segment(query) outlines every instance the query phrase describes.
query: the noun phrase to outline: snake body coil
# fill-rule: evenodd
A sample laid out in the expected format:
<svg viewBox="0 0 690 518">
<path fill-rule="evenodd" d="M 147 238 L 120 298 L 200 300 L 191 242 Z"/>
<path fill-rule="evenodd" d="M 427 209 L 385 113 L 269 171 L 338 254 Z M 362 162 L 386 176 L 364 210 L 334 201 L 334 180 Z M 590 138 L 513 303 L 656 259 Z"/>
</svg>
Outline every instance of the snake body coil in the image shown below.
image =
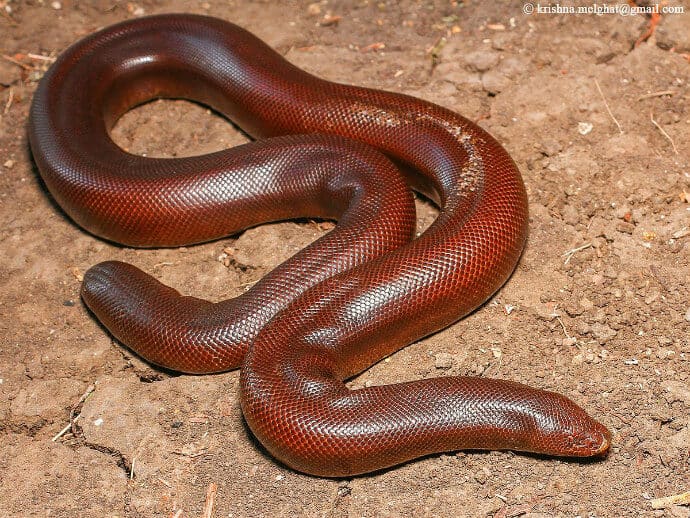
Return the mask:
<svg viewBox="0 0 690 518">
<path fill-rule="evenodd" d="M 527 234 L 527 201 L 519 171 L 504 149 L 481 128 L 453 112 L 413 97 L 327 82 L 296 68 L 252 35 L 227 21 L 192 15 L 162 15 L 123 22 L 87 37 L 64 52 L 41 81 L 31 107 L 30 140 L 35 160 L 50 192 L 75 222 L 96 235 L 133 246 L 174 246 L 216 239 L 262 222 L 307 216 L 339 219 L 338 227 L 276 269 L 243 296 L 216 304 L 183 296 L 130 265 L 113 261 L 96 265 L 85 274 L 82 299 L 117 338 L 150 362 L 172 369 L 202 374 L 241 367 L 241 408 L 252 431 L 276 457 L 297 470 L 324 476 L 349 476 L 390 466 L 425 454 L 458 449 L 509 449 L 575 457 L 605 454 L 610 443 L 610 432 L 564 396 L 501 380 L 450 377 L 350 390 L 344 381 L 407 344 L 453 323 L 487 300 L 508 278 L 519 259 Z M 231 118 L 259 141 L 226 151 L 185 159 L 152 159 L 128 154 L 113 143 L 108 133 L 119 117 L 133 106 L 157 97 L 184 97 L 207 104 Z M 407 182 L 439 203 L 440 215 L 429 229 L 413 241 L 414 206 Z M 384 155 L 418 173 L 405 179 Z"/>
</svg>

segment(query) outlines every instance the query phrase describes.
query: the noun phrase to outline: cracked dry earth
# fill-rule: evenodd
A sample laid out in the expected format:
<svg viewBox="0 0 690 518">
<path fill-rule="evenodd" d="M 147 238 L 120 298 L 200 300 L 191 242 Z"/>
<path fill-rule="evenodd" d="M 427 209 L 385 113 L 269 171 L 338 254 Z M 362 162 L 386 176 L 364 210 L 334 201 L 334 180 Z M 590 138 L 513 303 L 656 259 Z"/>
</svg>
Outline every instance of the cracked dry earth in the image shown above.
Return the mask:
<svg viewBox="0 0 690 518">
<path fill-rule="evenodd" d="M 650 22 L 645 16 L 523 15 L 521 2 L 387 1 L 153 1 L 2 0 L 0 22 L 0 286 L 2 290 L 0 361 L 0 516 L 200 516 L 210 484 L 218 485 L 212 516 L 690 516 L 690 507 L 654 500 L 690 491 L 690 89 L 690 14 L 664 15 L 651 38 L 634 46 Z M 501 377 L 565 393 L 615 432 L 611 456 L 600 462 L 576 462 L 503 452 L 439 454 L 375 474 L 348 480 L 326 480 L 300 475 L 274 462 L 252 438 L 242 421 L 237 399 L 238 372 L 209 376 L 181 376 L 151 368 L 115 342 L 87 311 L 79 298 L 80 275 L 91 265 L 110 258 L 131 262 L 187 294 L 217 300 L 238 295 L 272 267 L 333 227 L 327 222 L 300 221 L 263 226 L 217 242 L 182 249 L 134 250 L 100 241 L 76 227 L 55 205 L 39 180 L 25 137 L 30 96 L 49 59 L 79 37 L 111 23 L 140 15 L 183 10 L 222 17 L 250 29 L 304 69 L 333 80 L 409 93 L 443 105 L 478 121 L 505 145 L 522 171 L 530 197 L 530 241 L 514 276 L 489 303 L 456 325 L 407 348 L 353 380 L 353 386 L 453 375 Z M 152 156 L 197 155 L 240 143 L 245 138 L 224 120 L 187 101 L 157 101 L 132 111 L 118 123 L 113 137 L 126 150 Z M 434 220 L 434 208 L 418 203 L 420 229 Z"/>
</svg>

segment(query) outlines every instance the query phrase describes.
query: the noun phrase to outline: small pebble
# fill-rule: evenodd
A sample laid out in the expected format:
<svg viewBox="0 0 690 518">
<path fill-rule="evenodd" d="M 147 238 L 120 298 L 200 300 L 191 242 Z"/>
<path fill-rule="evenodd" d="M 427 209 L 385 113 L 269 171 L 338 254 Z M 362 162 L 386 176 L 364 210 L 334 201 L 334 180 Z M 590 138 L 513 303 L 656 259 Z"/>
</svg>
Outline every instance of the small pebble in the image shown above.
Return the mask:
<svg viewBox="0 0 690 518">
<path fill-rule="evenodd" d="M 580 299 L 579 303 L 585 311 L 588 310 L 592 309 L 594 307 L 594 303 L 589 299 L 586 297 L 582 297 L 584 298 Z"/>
<path fill-rule="evenodd" d="M 616 226 L 616 230 L 622 234 L 632 234 L 635 230 L 635 225 L 626 221 L 620 221 Z"/>
<path fill-rule="evenodd" d="M 603 271 L 604 277 L 605 277 L 609 279 L 615 279 L 618 277 L 618 273 L 615 269 L 615 268 L 609 266 L 609 267 L 605 268 L 604 273 Z"/>
<path fill-rule="evenodd" d="M 61 3 L 57 1 L 53 1 L 51 4 L 51 6 L 54 10 L 58 10 L 62 9 L 62 5 Z"/>
<path fill-rule="evenodd" d="M 484 72 L 497 65 L 499 61 L 499 56 L 497 52 L 479 50 L 465 54 L 464 59 L 469 68 L 475 71 Z"/>
<path fill-rule="evenodd" d="M 616 207 L 614 214 L 617 218 L 629 222 L 632 220 L 632 212 L 630 207 L 626 203 Z"/>
<path fill-rule="evenodd" d="M 660 292 L 656 290 L 651 290 L 649 294 L 646 296 L 644 300 L 645 304 L 649 305 L 656 301 L 659 297 L 660 296 Z"/>
<path fill-rule="evenodd" d="M 15 83 L 18 83 L 22 78 L 21 67 L 16 66 L 12 63 L 0 60 L 0 88 L 4 87 L 8 87 Z"/>
<path fill-rule="evenodd" d="M 591 327 L 592 333 L 597 340 L 602 344 L 606 342 L 617 335 L 617 331 L 613 330 L 608 326 L 604 324 L 598 323 L 594 323 Z"/>
<path fill-rule="evenodd" d="M 574 226 L 579 222 L 580 217 L 580 213 L 577 208 L 573 206 L 568 204 L 563 207 L 560 212 L 563 219 L 565 223 L 569 225 Z"/>
<path fill-rule="evenodd" d="M 560 143 L 556 139 L 546 137 L 541 144 L 541 152 L 547 156 L 553 156 L 557 154 L 561 151 L 562 147 Z"/>
<path fill-rule="evenodd" d="M 685 383 L 681 381 L 668 380 L 662 383 L 662 386 L 667 393 L 665 398 L 671 403 L 678 401 L 682 402 L 686 407 L 690 407 L 690 390 Z"/>
<path fill-rule="evenodd" d="M 475 480 L 480 484 L 484 484 L 487 480 L 490 475 L 491 475 L 491 471 L 488 468 L 484 467 L 476 473 L 474 475 Z"/>
<path fill-rule="evenodd" d="M 445 370 L 449 369 L 453 366 L 454 360 L 452 355 L 448 353 L 437 353 L 435 356 L 435 368 Z"/>
<path fill-rule="evenodd" d="M 690 322 L 690 307 L 689 307 L 686 312 L 684 317 L 686 321 Z"/>
<path fill-rule="evenodd" d="M 593 129 L 593 124 L 592 124 L 588 122 L 579 122 L 578 125 L 578 132 L 582 135 L 586 135 L 590 133 Z"/>
<path fill-rule="evenodd" d="M 674 350 L 672 349 L 659 349 L 656 354 L 657 358 L 662 359 L 667 359 L 672 357 L 676 354 Z"/>
<path fill-rule="evenodd" d="M 482 75 L 481 80 L 483 89 L 489 93 L 495 95 L 506 89 L 510 86 L 510 81 L 503 73 L 496 71 L 488 71 Z"/>
</svg>

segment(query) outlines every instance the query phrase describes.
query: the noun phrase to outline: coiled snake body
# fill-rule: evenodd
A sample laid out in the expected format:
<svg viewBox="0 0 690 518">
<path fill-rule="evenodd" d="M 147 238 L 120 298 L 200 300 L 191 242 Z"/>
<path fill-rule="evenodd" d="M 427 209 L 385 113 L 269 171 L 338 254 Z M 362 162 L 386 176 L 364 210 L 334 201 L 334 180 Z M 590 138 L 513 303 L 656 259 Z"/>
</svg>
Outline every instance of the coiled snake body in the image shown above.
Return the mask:
<svg viewBox="0 0 690 518">
<path fill-rule="evenodd" d="M 190 373 L 216 372 L 241 367 L 241 408 L 252 431 L 273 455 L 294 469 L 321 476 L 348 476 L 391 466 L 425 454 L 458 449 L 509 449 L 575 457 L 605 454 L 610 443 L 610 432 L 564 396 L 501 380 L 450 377 L 351 390 L 343 382 L 375 362 L 415 340 L 448 326 L 487 300 L 509 276 L 518 260 L 526 237 L 527 205 L 523 184 L 514 162 L 497 142 L 477 125 L 448 110 L 409 96 L 326 82 L 296 68 L 252 35 L 227 21 L 192 15 L 162 15 L 124 22 L 89 36 L 66 50 L 43 78 L 33 100 L 30 117 L 30 143 L 37 165 L 50 192 L 75 222 L 96 235 L 132 246 L 174 246 L 216 239 L 262 222 L 297 217 L 338 218 L 338 227 L 276 269 L 243 296 L 216 304 L 179 294 L 129 264 L 108 262 L 94 266 L 85 275 L 82 291 L 84 301 L 115 337 L 146 359 L 161 366 Z M 214 107 L 259 140 L 236 148 L 190 159 L 151 159 L 129 154 L 114 145 L 108 133 L 119 117 L 133 106 L 157 97 L 186 97 Z M 414 241 L 414 205 L 407 183 L 436 200 L 441 210 L 434 224 Z M 405 179 L 389 159 L 405 166 Z"/>
</svg>

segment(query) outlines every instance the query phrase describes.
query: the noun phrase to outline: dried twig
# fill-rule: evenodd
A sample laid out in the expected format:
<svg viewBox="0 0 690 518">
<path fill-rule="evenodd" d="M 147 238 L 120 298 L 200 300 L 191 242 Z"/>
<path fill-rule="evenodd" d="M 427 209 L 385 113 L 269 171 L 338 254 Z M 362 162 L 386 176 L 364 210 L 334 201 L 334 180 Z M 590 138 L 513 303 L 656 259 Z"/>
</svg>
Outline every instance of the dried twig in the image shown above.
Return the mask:
<svg viewBox="0 0 690 518">
<path fill-rule="evenodd" d="M 364 53 L 382 50 L 386 48 L 386 46 L 384 42 L 374 42 L 359 49 L 359 52 Z"/>
<path fill-rule="evenodd" d="M 211 483 L 207 488 L 205 504 L 202 513 L 202 518 L 211 518 L 213 512 L 214 502 L 215 497 L 217 490 L 217 484 Z"/>
<path fill-rule="evenodd" d="M 90 385 L 75 405 L 73 405 L 70 411 L 70 425 L 73 436 L 77 434 L 77 431 L 75 427 L 76 422 L 80 414 L 76 414 L 77 410 L 81 407 L 88 397 L 94 392 L 96 387 L 95 383 Z"/>
<path fill-rule="evenodd" d="M 51 441 L 55 442 L 61 437 L 71 430 L 74 436 L 75 435 L 75 431 L 74 427 L 76 423 L 80 416 L 80 414 L 76 414 L 77 410 L 95 389 L 95 384 L 90 384 L 87 390 L 80 398 L 78 402 L 73 405 L 70 411 L 70 416 L 69 423 L 52 438 Z"/>
<path fill-rule="evenodd" d="M 560 315 L 556 314 L 555 317 L 561 326 L 566 338 L 570 339 L 572 338 L 570 334 L 568 332 L 564 324 Z"/>
<path fill-rule="evenodd" d="M 670 507 L 674 505 L 690 505 L 690 491 L 688 491 L 683 493 L 670 496 L 653 499 L 650 502 L 653 509 L 664 509 Z"/>
<path fill-rule="evenodd" d="M 690 236 L 690 229 L 686 226 L 676 231 L 671 235 L 672 239 L 680 239 L 685 237 Z"/>
<path fill-rule="evenodd" d="M 27 71 L 31 71 L 32 67 L 12 57 L 5 54 L 1 54 L 0 57 L 1 57 L 7 61 L 16 65 Z"/>
<path fill-rule="evenodd" d="M 10 88 L 7 101 L 4 108 L 3 114 L 6 115 L 11 107 L 14 99 L 14 89 Z"/>
<path fill-rule="evenodd" d="M 51 56 L 47 56 L 39 54 L 31 53 L 27 53 L 27 57 L 34 60 L 43 61 L 50 63 L 52 63 L 56 61 L 56 57 Z"/>
<path fill-rule="evenodd" d="M 650 119 L 653 124 L 662 134 L 666 139 L 670 142 L 674 152 L 677 156 L 679 154 L 677 149 L 673 140 L 663 128 L 654 120 L 653 114 L 654 113 L 650 112 Z"/>
<path fill-rule="evenodd" d="M 639 101 L 651 98 L 659 97 L 667 95 L 671 96 L 675 94 L 676 92 L 672 90 L 665 90 L 661 91 L 653 92 L 646 94 L 642 95 L 637 98 L 637 101 Z"/>
<path fill-rule="evenodd" d="M 608 113 L 618 128 L 620 133 L 622 134 L 623 132 L 622 127 L 613 114 L 608 104 L 601 88 L 596 78 L 594 80 L 595 84 L 604 103 L 606 109 Z"/>
<path fill-rule="evenodd" d="M 66 433 L 70 430 L 72 426 L 72 422 L 70 422 L 59 432 L 50 440 L 53 442 L 55 442 Z"/>
<path fill-rule="evenodd" d="M 562 254 L 562 256 L 566 258 L 564 262 L 567 265 L 570 261 L 574 254 L 578 252 L 586 249 L 591 247 L 592 243 L 591 242 L 583 245 L 579 247 L 569 250 Z"/>
</svg>

